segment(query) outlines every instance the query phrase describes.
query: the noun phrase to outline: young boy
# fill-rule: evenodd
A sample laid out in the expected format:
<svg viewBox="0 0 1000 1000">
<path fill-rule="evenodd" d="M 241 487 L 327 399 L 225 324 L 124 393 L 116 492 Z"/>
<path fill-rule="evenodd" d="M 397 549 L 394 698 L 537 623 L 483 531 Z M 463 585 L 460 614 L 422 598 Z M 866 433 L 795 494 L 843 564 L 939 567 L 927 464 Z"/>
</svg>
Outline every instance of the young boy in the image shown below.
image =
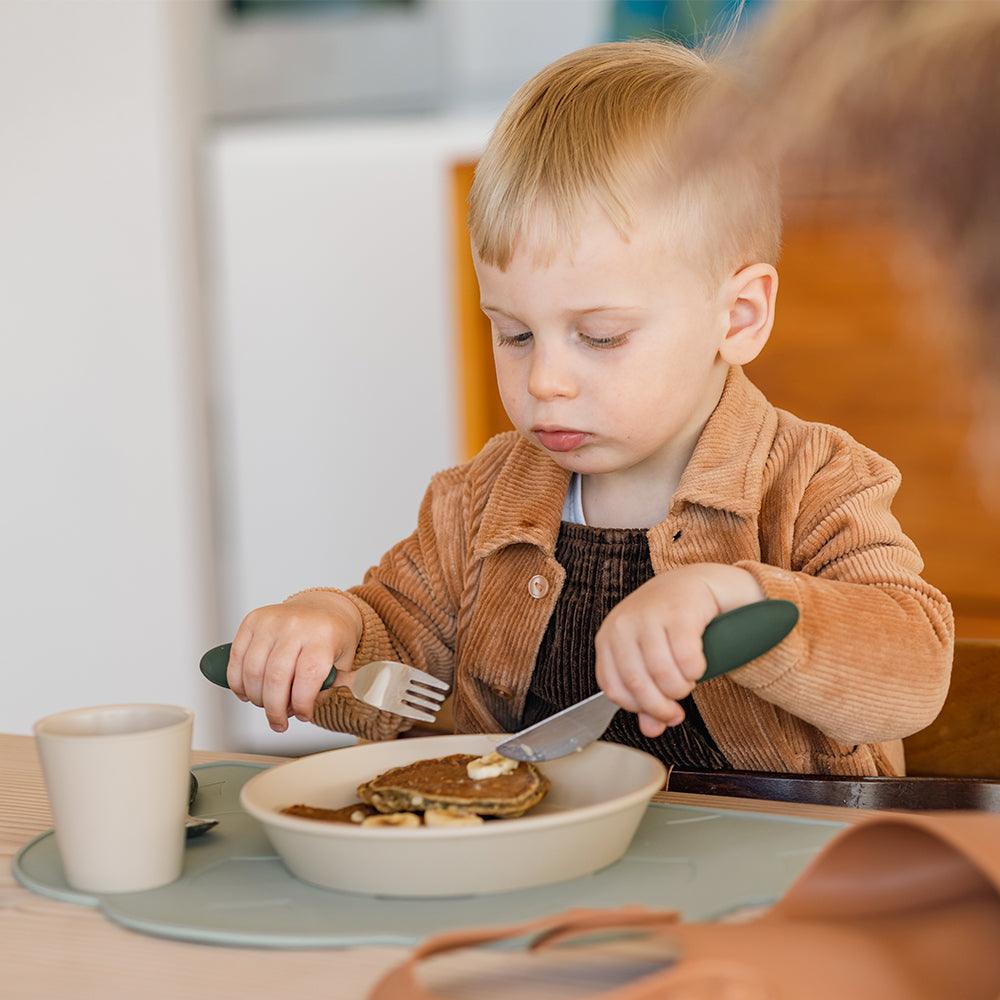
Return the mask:
<svg viewBox="0 0 1000 1000">
<path fill-rule="evenodd" d="M 434 476 L 420 509 L 417 527 L 352 589 L 314 588 L 248 614 L 234 640 L 228 679 L 235 694 L 265 708 L 273 729 L 284 730 L 289 715 L 368 738 L 391 739 L 413 724 L 354 700 L 348 679 L 316 697 L 332 662 L 345 671 L 376 659 L 403 660 L 452 683 L 457 731 L 513 732 L 602 689 L 622 708 L 605 737 L 642 748 L 679 767 L 880 775 L 903 774 L 901 738 L 931 723 L 947 691 L 953 640 L 952 610 L 943 595 L 920 578 L 922 559 L 889 510 L 901 478 L 896 468 L 837 428 L 806 422 L 772 406 L 741 371 L 765 347 L 774 319 L 781 212 L 772 171 L 750 158 L 692 177 L 678 171 L 677 146 L 715 82 L 715 69 L 690 50 L 658 41 L 600 45 L 562 58 L 524 85 L 505 110 L 479 164 L 470 200 L 470 229 L 484 311 L 491 320 L 499 391 L 516 431 L 494 437 L 472 461 Z M 728 675 L 694 687 L 705 668 L 700 636 L 713 616 L 767 597 L 794 601 L 800 623 L 779 646 Z"/>
</svg>

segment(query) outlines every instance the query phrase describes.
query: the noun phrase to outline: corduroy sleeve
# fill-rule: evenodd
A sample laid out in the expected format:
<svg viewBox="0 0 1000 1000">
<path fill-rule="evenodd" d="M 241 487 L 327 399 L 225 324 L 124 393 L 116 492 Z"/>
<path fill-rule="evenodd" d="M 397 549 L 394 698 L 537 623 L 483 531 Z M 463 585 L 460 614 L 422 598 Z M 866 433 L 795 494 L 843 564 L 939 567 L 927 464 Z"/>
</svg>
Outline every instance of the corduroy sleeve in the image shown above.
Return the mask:
<svg viewBox="0 0 1000 1000">
<path fill-rule="evenodd" d="M 894 464 L 853 441 L 814 474 L 804 494 L 795 525 L 791 569 L 748 560 L 735 563 L 754 576 L 768 597 L 791 600 L 800 608 L 800 620 L 793 632 L 777 647 L 730 675 L 732 680 L 845 744 L 873 743 L 904 737 L 931 724 L 947 694 L 953 651 L 954 625 L 951 607 L 944 595 L 920 577 L 924 564 L 913 542 L 904 534 L 890 507 L 902 479 Z"/>
<path fill-rule="evenodd" d="M 397 660 L 423 669 L 451 685 L 453 678 L 455 633 L 460 590 L 460 568 L 463 549 L 463 469 L 457 468 L 436 474 L 426 492 L 419 511 L 417 529 L 385 554 L 378 565 L 367 571 L 362 585 L 343 590 L 335 588 L 309 588 L 343 594 L 359 609 L 364 626 L 354 660 L 355 666 L 378 660 Z M 374 740 L 392 739 L 414 726 L 412 721 L 375 708 L 355 699 L 346 687 L 336 685 L 318 695 L 314 719 L 322 727 Z"/>
</svg>

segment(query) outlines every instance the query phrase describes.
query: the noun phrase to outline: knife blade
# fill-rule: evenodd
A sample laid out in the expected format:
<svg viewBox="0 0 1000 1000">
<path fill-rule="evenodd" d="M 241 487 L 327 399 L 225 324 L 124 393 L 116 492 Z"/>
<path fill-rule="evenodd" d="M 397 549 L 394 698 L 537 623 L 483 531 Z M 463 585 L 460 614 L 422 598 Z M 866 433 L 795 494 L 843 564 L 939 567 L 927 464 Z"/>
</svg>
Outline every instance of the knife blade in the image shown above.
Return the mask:
<svg viewBox="0 0 1000 1000">
<path fill-rule="evenodd" d="M 708 668 L 698 683 L 715 678 L 749 662 L 780 643 L 796 625 L 799 615 L 796 604 L 783 600 L 764 600 L 744 606 L 718 616 L 709 623 L 701 637 Z M 511 759 L 533 763 L 556 759 L 581 750 L 602 736 L 620 707 L 600 692 L 515 734 L 494 748 L 502 755 Z"/>
</svg>

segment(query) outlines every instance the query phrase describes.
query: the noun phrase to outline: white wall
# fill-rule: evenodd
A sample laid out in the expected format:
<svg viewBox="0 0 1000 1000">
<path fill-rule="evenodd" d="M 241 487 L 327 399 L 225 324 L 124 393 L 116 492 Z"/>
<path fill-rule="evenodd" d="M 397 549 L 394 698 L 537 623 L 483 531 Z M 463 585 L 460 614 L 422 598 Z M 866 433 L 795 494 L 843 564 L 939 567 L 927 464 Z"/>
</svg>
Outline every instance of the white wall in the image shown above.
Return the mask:
<svg viewBox="0 0 1000 1000">
<path fill-rule="evenodd" d="M 212 595 L 205 424 L 198 322 L 191 155 L 197 114 L 200 4 L 5 2 L 0 5 L 0 435 L 0 731 L 29 732 L 32 719 L 68 707 L 124 700 L 189 704 L 197 713 L 195 745 L 214 746 L 218 737 L 220 699 L 197 673 L 197 658 L 217 632 Z"/>
</svg>

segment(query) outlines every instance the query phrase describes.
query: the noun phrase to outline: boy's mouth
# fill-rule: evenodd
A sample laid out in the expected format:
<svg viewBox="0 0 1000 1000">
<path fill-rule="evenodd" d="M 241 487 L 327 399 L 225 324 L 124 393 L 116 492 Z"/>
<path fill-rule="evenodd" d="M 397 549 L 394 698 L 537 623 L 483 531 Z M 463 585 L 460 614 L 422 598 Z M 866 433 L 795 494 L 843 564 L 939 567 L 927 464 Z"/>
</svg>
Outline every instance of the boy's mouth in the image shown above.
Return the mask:
<svg viewBox="0 0 1000 1000">
<path fill-rule="evenodd" d="M 534 427 L 533 432 L 541 444 L 548 450 L 555 452 L 567 452 L 575 449 L 585 442 L 590 435 L 586 432 L 563 428 Z"/>
</svg>

